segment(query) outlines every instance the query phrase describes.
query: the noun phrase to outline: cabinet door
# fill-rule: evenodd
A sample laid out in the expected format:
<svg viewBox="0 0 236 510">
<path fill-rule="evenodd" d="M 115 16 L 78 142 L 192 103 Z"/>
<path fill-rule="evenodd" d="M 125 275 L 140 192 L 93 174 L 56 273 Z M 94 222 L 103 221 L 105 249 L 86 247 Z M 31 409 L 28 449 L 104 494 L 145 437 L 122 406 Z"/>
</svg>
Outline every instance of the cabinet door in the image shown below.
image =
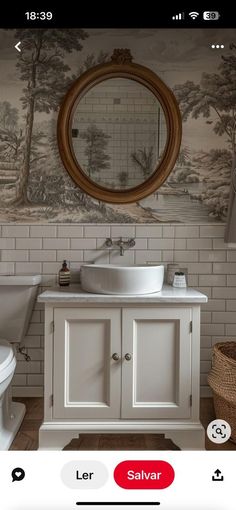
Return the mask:
<svg viewBox="0 0 236 510">
<path fill-rule="evenodd" d="M 123 309 L 122 385 L 122 418 L 148 418 L 153 419 L 190 418 L 191 370 L 191 336 L 190 331 L 191 309 L 185 308 L 137 308 Z M 130 360 L 124 359 L 127 354 L 132 356 Z"/>
<path fill-rule="evenodd" d="M 121 313 L 120 309 L 72 308 L 59 308 L 54 310 L 54 322 L 55 326 L 54 339 L 54 403 L 53 414 L 54 418 L 73 418 L 77 419 L 84 418 L 120 418 L 121 371 L 119 362 L 112 359 L 112 354 L 117 353 L 121 356 Z"/>
</svg>

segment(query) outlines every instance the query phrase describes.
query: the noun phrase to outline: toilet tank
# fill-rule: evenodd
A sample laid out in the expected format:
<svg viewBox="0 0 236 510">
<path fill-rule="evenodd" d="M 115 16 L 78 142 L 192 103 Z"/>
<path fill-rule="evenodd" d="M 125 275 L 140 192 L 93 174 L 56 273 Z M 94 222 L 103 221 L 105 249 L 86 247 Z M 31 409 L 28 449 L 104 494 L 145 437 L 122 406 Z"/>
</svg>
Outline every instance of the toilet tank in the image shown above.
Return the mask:
<svg viewBox="0 0 236 510">
<path fill-rule="evenodd" d="M 38 286 L 41 281 L 41 275 L 26 275 L 22 276 L 14 275 L 8 276 L 0 276 L 0 338 L 4 338 L 10 342 L 21 342 L 26 335 L 32 312 L 37 293 Z"/>
</svg>

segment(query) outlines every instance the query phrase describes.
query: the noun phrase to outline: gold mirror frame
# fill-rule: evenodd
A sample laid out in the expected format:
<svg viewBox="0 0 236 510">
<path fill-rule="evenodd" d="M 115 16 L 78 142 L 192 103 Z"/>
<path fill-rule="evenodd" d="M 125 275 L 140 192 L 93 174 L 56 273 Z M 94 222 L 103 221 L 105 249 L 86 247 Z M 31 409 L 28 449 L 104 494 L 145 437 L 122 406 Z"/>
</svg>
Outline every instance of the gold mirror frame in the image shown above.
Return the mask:
<svg viewBox="0 0 236 510">
<path fill-rule="evenodd" d="M 127 203 L 136 202 L 151 194 L 161 186 L 167 178 L 174 166 L 179 153 L 182 133 L 182 124 L 180 111 L 177 102 L 173 93 L 157 75 L 150 69 L 141 65 L 133 63 L 131 54 L 129 49 L 115 49 L 111 58 L 111 62 L 100 64 L 90 69 L 81 75 L 73 84 L 67 93 L 60 108 L 58 119 L 58 145 L 61 158 L 66 169 L 76 184 L 83 190 L 91 196 L 101 201 L 112 203 Z M 78 163 L 74 156 L 72 145 L 71 129 L 73 114 L 77 104 L 80 98 L 93 87 L 105 80 L 115 78 L 127 78 L 135 81 L 143 85 L 152 92 L 162 106 L 165 116 L 167 128 L 167 140 L 161 161 L 147 180 L 132 188 L 125 190 L 119 190 L 109 189 L 98 184 L 88 177 Z"/>
</svg>

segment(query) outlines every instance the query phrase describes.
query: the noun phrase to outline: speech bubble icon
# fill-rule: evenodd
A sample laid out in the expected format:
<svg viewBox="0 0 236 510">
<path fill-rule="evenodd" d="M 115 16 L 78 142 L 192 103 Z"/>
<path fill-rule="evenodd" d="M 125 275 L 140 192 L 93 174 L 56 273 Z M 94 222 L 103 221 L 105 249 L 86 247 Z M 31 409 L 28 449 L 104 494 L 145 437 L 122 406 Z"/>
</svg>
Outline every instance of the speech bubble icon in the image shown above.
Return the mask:
<svg viewBox="0 0 236 510">
<path fill-rule="evenodd" d="M 12 478 L 12 482 L 18 481 L 22 481 L 25 477 L 25 473 L 24 469 L 23 469 L 19 467 L 18 467 L 14 469 L 13 470 L 11 474 Z"/>
</svg>

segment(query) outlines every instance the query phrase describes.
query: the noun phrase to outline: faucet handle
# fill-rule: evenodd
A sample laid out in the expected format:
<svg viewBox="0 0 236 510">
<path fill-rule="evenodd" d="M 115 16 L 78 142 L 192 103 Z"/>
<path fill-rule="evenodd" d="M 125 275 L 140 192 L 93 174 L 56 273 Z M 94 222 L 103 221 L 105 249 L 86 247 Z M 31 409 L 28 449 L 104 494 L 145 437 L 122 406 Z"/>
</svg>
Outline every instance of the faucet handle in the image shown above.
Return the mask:
<svg viewBox="0 0 236 510">
<path fill-rule="evenodd" d="M 130 247 L 134 247 L 136 243 L 134 238 L 130 238 L 128 241 L 129 248 Z"/>
<path fill-rule="evenodd" d="M 107 247 L 111 247 L 113 244 L 112 239 L 110 238 L 106 238 L 105 245 Z"/>
</svg>

